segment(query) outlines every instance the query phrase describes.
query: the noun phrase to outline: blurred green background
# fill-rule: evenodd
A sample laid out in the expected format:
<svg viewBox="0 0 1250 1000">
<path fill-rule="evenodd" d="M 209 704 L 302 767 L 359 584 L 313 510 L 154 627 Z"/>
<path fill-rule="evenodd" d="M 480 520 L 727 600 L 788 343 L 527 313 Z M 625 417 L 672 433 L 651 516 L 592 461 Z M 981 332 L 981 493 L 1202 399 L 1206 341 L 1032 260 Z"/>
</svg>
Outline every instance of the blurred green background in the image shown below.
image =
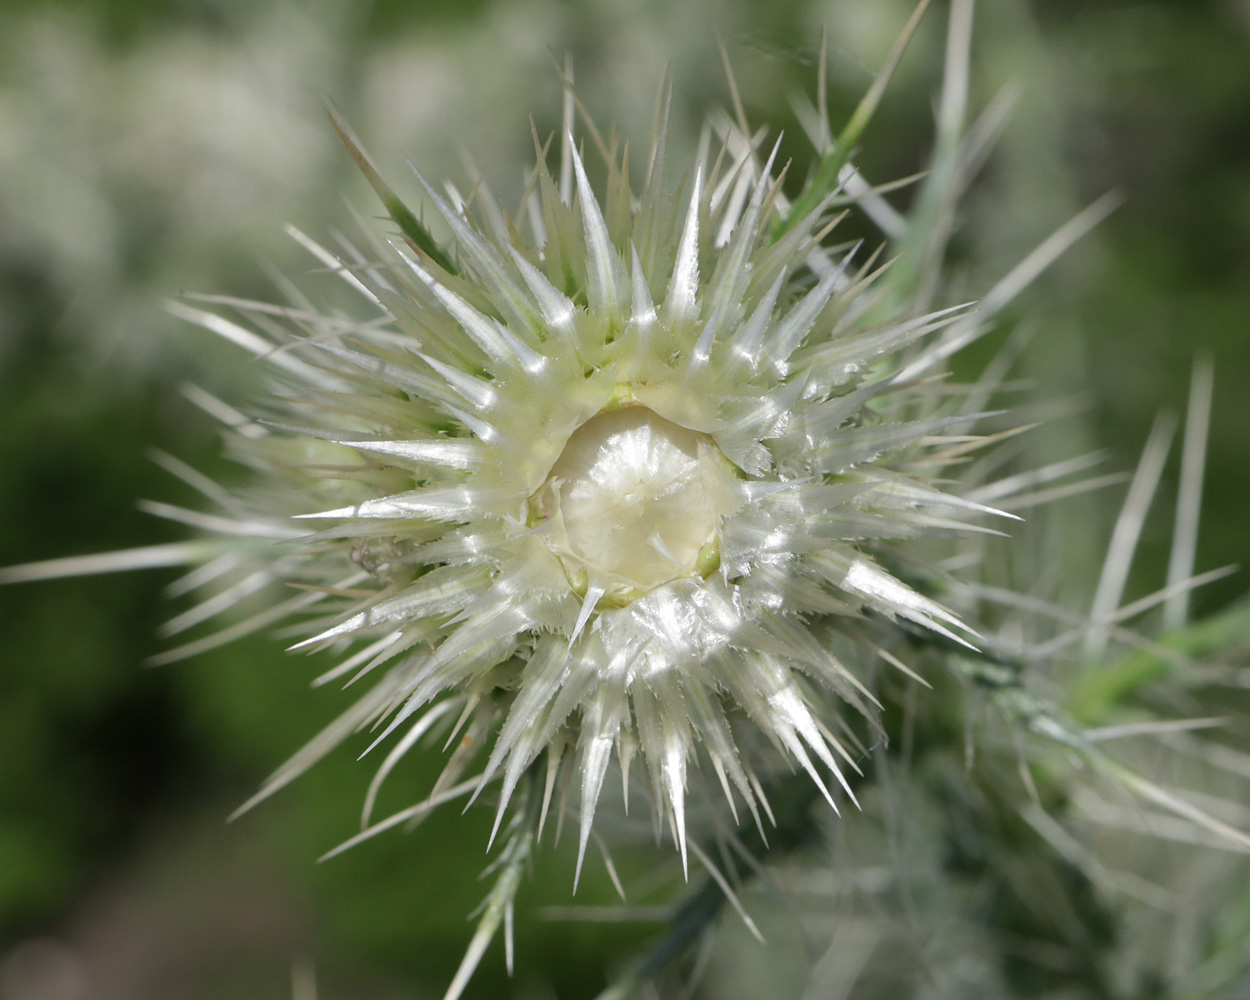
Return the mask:
<svg viewBox="0 0 1250 1000">
<path fill-rule="evenodd" d="M 189 380 L 229 400 L 245 400 L 256 376 L 244 358 L 162 312 L 162 301 L 186 289 L 270 298 L 272 270 L 306 276 L 314 266 L 281 230 L 289 222 L 318 237 L 377 211 L 323 115 L 322 98 L 333 98 L 395 186 L 416 198 L 403 154 L 429 176 L 462 179 L 471 160 L 505 198 L 519 190 L 532 113 L 544 134 L 558 123 L 561 88 L 546 48 L 572 55 L 580 94 L 597 119 L 644 141 L 656 86 L 666 64 L 675 82 L 675 130 L 692 149 L 705 110 L 729 103 L 716 37 L 723 38 L 753 124 L 784 128 L 797 163 L 807 156 L 789 99 L 813 92 L 821 29 L 828 31 L 832 117 L 841 121 L 867 86 L 911 8 L 898 0 L 794 0 L 672 3 L 655 0 L 316 0 L 301 4 L 246 0 L 9 0 L 0 16 L 0 565 L 179 539 L 181 530 L 136 511 L 137 497 L 195 505 L 188 489 L 149 460 L 154 447 L 228 480 L 211 423 L 181 393 Z M 176 609 L 160 593 L 174 573 L 153 572 L 5 588 L 0 602 L 0 997 L 5 999 L 291 997 L 293 968 L 314 969 L 323 999 L 440 996 L 471 933 L 463 918 L 480 900 L 488 816 L 445 812 L 408 837 L 393 833 L 321 866 L 314 859 L 354 832 L 370 768 L 339 752 L 259 810 L 228 826 L 223 817 L 346 703 L 337 691 L 306 688 L 323 663 L 289 656 L 264 636 L 171 667 L 142 668 L 162 647 L 158 625 Z M 1215 358 L 1216 389 L 1198 570 L 1250 561 L 1246 392 L 1250 354 L 1250 0 L 996 0 L 979 4 L 974 53 L 974 110 L 1005 86 L 1019 87 L 1013 118 L 966 203 L 953 250 L 953 279 L 975 296 L 1083 205 L 1114 188 L 1125 204 L 1032 290 L 1016 311 L 1040 322 L 1025 368 L 1045 393 L 1081 408 L 1055 432 L 1056 455 L 1106 447 L 1109 468 L 1130 468 L 1158 411 L 1183 412 L 1194 354 Z M 516 978 L 508 985 L 496 943 L 469 995 L 586 996 L 651 932 L 647 924 L 595 925 L 541 921 L 537 908 L 568 902 L 572 868 L 564 852 L 547 850 L 522 896 Z M 937 2 L 865 139 L 860 165 L 873 182 L 912 173 L 926 161 L 947 11 Z M 1128 598 L 1160 587 L 1171 537 L 1167 496 L 1144 537 Z M 436 764 L 408 761 L 381 806 L 401 807 L 430 782 Z M 1211 612 L 1247 589 L 1243 573 L 1200 592 L 1194 607 Z M 1106 537 L 1120 493 L 1089 503 L 1090 537 Z M 600 869 L 582 884 L 578 903 L 608 902 L 612 893 Z M 1175 455 L 1164 492 L 1175 493 Z"/>
</svg>

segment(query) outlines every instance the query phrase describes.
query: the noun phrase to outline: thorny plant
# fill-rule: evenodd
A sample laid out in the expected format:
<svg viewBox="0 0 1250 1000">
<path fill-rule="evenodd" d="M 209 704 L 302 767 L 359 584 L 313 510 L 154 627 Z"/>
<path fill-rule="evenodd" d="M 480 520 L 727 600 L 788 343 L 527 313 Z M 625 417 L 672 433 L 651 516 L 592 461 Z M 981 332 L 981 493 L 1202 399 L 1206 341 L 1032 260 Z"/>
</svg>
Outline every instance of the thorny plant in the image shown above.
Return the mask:
<svg viewBox="0 0 1250 1000">
<path fill-rule="evenodd" d="M 446 997 L 458 997 L 501 925 L 511 968 L 513 904 L 552 810 L 579 823 L 577 875 L 592 841 L 612 860 L 594 819 L 609 772 L 647 801 L 655 827 L 707 871 L 657 944 L 603 995 L 625 997 L 703 936 L 726 900 L 759 936 L 739 893 L 767 856 L 781 857 L 816 830 L 815 798 L 834 811 L 868 792 L 871 813 L 881 808 L 892 706 L 939 718 L 950 706 L 916 685 L 962 686 L 996 709 L 1031 802 L 1020 812 L 1032 831 L 1099 886 L 1122 885 L 1050 816 L 1074 795 L 1059 778 L 1032 773 L 1038 745 L 1058 747 L 1114 786 L 1244 849 L 1250 839 L 1210 809 L 1145 778 L 1102 744 L 1151 733 L 1177 738 L 1210 720 L 1114 722 L 1114 710 L 1161 673 L 1193 670 L 1194 659 L 1245 627 L 1243 611 L 1201 631 L 1186 626 L 1185 595 L 1213 575 L 1191 576 L 1210 371 L 1196 370 L 1173 566 L 1163 592 L 1121 607 L 1128 565 L 1166 453 L 1166 428 L 1153 435 L 1128 494 L 1090 614 L 1079 616 L 1031 592 L 1028 581 L 993 581 L 984 539 L 1048 501 L 1110 484 L 1085 457 L 1020 471 L 1022 416 L 993 410 L 1023 339 L 1014 337 L 977 380 L 957 385 L 943 369 L 951 356 L 982 336 L 1029 283 L 1112 208 L 1104 198 L 1064 225 L 972 305 L 942 302 L 942 263 L 959 199 L 1005 117 L 1002 100 L 965 131 L 971 2 L 953 3 L 934 157 L 904 218 L 851 160 L 928 1 L 920 3 L 871 89 L 835 139 L 823 101 L 804 115 L 817 160 L 793 199 L 784 193 L 797 172 L 776 162 L 779 142 L 749 125 L 730 77 L 734 114 L 712 116 L 694 164 L 676 168 L 669 158 L 669 93 L 661 86 L 640 189 L 633 186 L 629 156 L 582 111 L 570 81 L 554 173 L 548 140 L 534 133 L 536 162 L 518 212 L 508 215 L 479 176 L 469 198 L 419 179 L 443 229 L 438 236 L 386 185 L 345 124 L 333 123 L 400 232 L 329 250 L 292 228 L 292 235 L 361 298 L 364 318 L 320 309 L 292 284 L 283 306 L 202 295 L 222 313 L 175 302 L 170 310 L 272 363 L 273 395 L 243 412 L 198 390 L 193 399 L 225 424 L 229 453 L 255 474 L 252 487 L 234 493 L 171 459 L 168 466 L 221 509 L 211 514 L 152 504 L 153 511 L 203 530 L 204 539 L 6 570 L 3 581 L 183 563 L 194 566 L 177 588 L 207 595 L 169 624 L 173 634 L 210 620 L 257 593 L 299 592 L 162 656 L 173 661 L 294 618 L 302 650 L 334 650 L 341 659 L 315 683 L 372 681 L 374 687 L 271 777 L 244 810 L 276 791 L 353 733 L 369 727 L 386 754 L 367 792 L 360 832 L 339 851 L 454 800 L 492 800 L 501 846 L 476 931 Z M 432 791 L 414 806 L 371 824 L 378 789 L 405 753 L 436 740 L 455 747 Z M 1109 665 L 1082 676 L 1068 705 L 1043 696 L 1031 680 L 1079 648 L 1082 662 Z M 837 224 L 854 209 L 881 226 L 882 246 L 839 243 Z M 1171 644 L 1129 632 L 1126 620 L 1164 603 Z M 687 810 L 688 796 L 714 777 L 724 808 Z M 597 192 L 577 136 L 578 115 L 605 179 Z"/>
</svg>

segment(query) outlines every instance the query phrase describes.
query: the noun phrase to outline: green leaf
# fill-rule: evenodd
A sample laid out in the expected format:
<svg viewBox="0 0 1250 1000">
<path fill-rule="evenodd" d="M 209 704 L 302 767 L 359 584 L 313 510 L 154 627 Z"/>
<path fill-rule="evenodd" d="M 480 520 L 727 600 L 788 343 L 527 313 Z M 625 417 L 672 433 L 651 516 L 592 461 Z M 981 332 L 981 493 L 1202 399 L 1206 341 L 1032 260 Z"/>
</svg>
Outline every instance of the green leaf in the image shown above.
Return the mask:
<svg viewBox="0 0 1250 1000">
<path fill-rule="evenodd" d="M 391 218 L 399 227 L 408 240 L 449 274 L 458 274 L 459 270 L 413 213 L 384 181 L 363 150 L 355 135 L 332 107 L 327 107 L 330 121 L 355 162 L 383 204 Z"/>
<path fill-rule="evenodd" d="M 1074 718 L 1087 725 L 1099 725 L 1106 721 L 1114 708 L 1125 703 L 1146 685 L 1167 675 L 1174 667 L 1169 661 L 1148 651 L 1138 651 L 1109 668 L 1091 667 L 1078 679 L 1068 703 L 1068 709 Z M 1218 614 L 1166 634 L 1157 641 L 1159 645 L 1187 657 L 1202 657 L 1228 647 L 1250 635 L 1250 601 L 1229 608 Z"/>
<path fill-rule="evenodd" d="M 920 0 L 889 55 L 885 63 L 830 150 L 820 161 L 814 178 L 791 207 L 790 212 L 774 224 L 771 235 L 774 243 L 819 207 L 839 185 L 839 174 L 875 112 L 885 91 L 931 0 Z"/>
</svg>

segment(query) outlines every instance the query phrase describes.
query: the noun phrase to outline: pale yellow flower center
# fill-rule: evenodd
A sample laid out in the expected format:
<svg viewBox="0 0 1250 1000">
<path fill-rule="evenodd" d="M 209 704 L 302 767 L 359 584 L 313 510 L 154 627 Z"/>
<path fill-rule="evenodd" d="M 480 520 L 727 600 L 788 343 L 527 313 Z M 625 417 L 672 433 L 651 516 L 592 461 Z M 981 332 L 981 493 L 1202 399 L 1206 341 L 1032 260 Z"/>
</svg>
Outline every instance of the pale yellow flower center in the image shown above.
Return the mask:
<svg viewBox="0 0 1250 1000">
<path fill-rule="evenodd" d="M 673 579 L 710 573 L 718 563 L 717 533 L 732 476 L 727 463 L 710 437 L 672 423 L 643 406 L 634 406 L 598 414 L 574 432 L 534 500 L 537 515 L 549 521 L 547 540 L 564 565 L 575 588 L 584 593 L 589 587 L 602 591 L 607 602 L 623 603 Z"/>
</svg>

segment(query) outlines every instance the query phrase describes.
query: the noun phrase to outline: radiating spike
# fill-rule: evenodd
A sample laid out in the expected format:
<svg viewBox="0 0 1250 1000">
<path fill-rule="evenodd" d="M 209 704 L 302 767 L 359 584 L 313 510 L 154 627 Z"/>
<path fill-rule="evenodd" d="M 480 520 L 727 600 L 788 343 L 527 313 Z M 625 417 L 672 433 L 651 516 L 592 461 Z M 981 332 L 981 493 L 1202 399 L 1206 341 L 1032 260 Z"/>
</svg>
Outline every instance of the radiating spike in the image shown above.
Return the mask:
<svg viewBox="0 0 1250 1000">
<path fill-rule="evenodd" d="M 575 148 L 571 152 L 576 177 L 587 256 L 587 294 L 591 308 L 612 317 L 619 316 L 624 282 L 622 266 L 581 160 Z"/>
<path fill-rule="evenodd" d="M 1178 582 L 1121 607 L 1103 625 L 1114 625 L 1124 622 L 1172 598 L 1179 592 L 1189 593 L 1200 587 L 1238 572 L 1238 567 L 1229 566 L 1214 570 Z M 1088 622 L 1082 622 L 1077 628 L 1032 647 L 1031 655 L 1041 658 L 1050 656 L 1084 638 L 1088 631 Z"/>
<path fill-rule="evenodd" d="M 291 646 L 291 650 L 304 648 L 382 624 L 399 621 L 413 622 L 420 618 L 446 613 L 457 609 L 489 582 L 489 571 L 477 566 L 462 567 L 440 567 L 419 578 L 415 584 L 398 594 L 350 617 L 345 621 L 310 638 Z"/>
<path fill-rule="evenodd" d="M 327 388 L 336 386 L 338 382 L 326 373 L 307 364 L 251 331 L 218 315 L 191 308 L 179 302 L 170 300 L 165 303 L 166 310 L 173 315 L 210 331 L 233 343 L 254 355 L 300 378 L 311 385 Z"/>
<path fill-rule="evenodd" d="M 741 901 L 729 882 L 699 845 L 692 840 L 691 845 L 692 851 L 713 880 L 721 890 L 753 937 L 762 944 L 767 943 L 758 927 L 746 911 Z"/>
<path fill-rule="evenodd" d="M 136 505 L 142 510 L 155 516 L 185 524 L 210 532 L 237 537 L 267 538 L 277 540 L 290 540 L 298 536 L 298 532 L 286 526 L 277 518 L 265 518 L 255 517 L 246 519 L 217 516 L 161 502 L 141 500 Z"/>
<path fill-rule="evenodd" d="M 243 814 L 297 777 L 333 749 L 381 710 L 391 695 L 390 679 L 384 679 L 348 709 L 333 720 L 266 780 L 259 791 L 240 806 L 228 819 L 232 820 Z"/>
<path fill-rule="evenodd" d="M 838 266 L 830 270 L 782 319 L 759 355 L 769 357 L 778 368 L 786 361 L 803 340 L 810 333 L 815 322 L 834 294 L 848 269 L 854 254 L 854 248 L 842 258 Z"/>
<path fill-rule="evenodd" d="M 400 645 L 404 637 L 403 630 L 395 630 L 344 660 L 334 667 L 315 678 L 309 685 L 314 688 L 320 687 L 350 673 L 392 647 Z"/>
<path fill-rule="evenodd" d="M 582 775 L 579 815 L 579 844 L 574 883 L 574 893 L 577 887 L 596 808 L 611 755 L 612 746 L 620 729 L 626 701 L 624 687 L 615 687 L 616 681 L 604 679 L 583 713 L 579 748 L 581 752 L 580 770 Z"/>
<path fill-rule="evenodd" d="M 1189 578 L 1193 572 L 1202 497 L 1203 480 L 1213 389 L 1213 363 L 1210 356 L 1203 356 L 1194 362 L 1182 450 L 1179 490 L 1167 579 L 1168 585 L 1176 585 Z M 1182 628 L 1188 617 L 1189 589 L 1181 589 L 1167 600 L 1164 610 L 1164 624 L 1167 629 Z"/>
<path fill-rule="evenodd" d="M 257 631 L 295 615 L 327 597 L 327 591 L 311 593 L 305 593 L 267 608 L 247 618 L 219 630 L 209 635 L 148 658 L 147 663 L 152 666 L 160 666 L 195 656 L 250 635 Z M 360 583 L 368 574 L 361 572 L 338 581 L 332 589 L 345 589 Z"/>
<path fill-rule="evenodd" d="M 575 122 L 575 102 L 573 88 L 574 72 L 571 55 L 565 58 L 563 77 L 565 83 L 562 108 L 562 135 L 559 186 L 560 201 L 567 206 L 571 206 L 573 185 L 572 162 L 576 154 L 574 147 L 573 134 Z"/>
<path fill-rule="evenodd" d="M 967 632 L 978 639 L 982 638 L 954 614 L 936 602 L 918 593 L 863 557 L 847 559 L 830 551 L 808 558 L 811 565 L 825 567 L 832 572 L 831 581 L 841 588 L 876 602 L 880 602 L 882 606 L 970 648 L 974 648 L 968 642 L 939 625 L 938 621 L 944 621 Z"/>
<path fill-rule="evenodd" d="M 479 499 L 476 491 L 466 486 L 413 491 L 363 502 L 352 506 L 294 516 L 300 519 L 328 519 L 345 518 L 392 519 L 425 518 L 455 522 L 463 520 L 464 512 L 471 509 L 468 505 Z"/>
<path fill-rule="evenodd" d="M 1034 249 L 983 297 L 977 307 L 958 323 L 954 324 L 943 338 L 911 362 L 898 376 L 901 383 L 918 377 L 980 336 L 991 328 L 987 321 L 1003 309 L 1070 247 L 1108 216 L 1121 202 L 1120 196 L 1113 193 L 1105 195 L 1077 214 Z"/>
<path fill-rule="evenodd" d="M 756 364 L 768 328 L 782 288 L 785 282 L 786 276 L 783 271 L 777 277 L 767 293 L 757 306 L 748 320 L 738 331 L 734 337 L 731 346 L 733 353 L 752 365 Z"/>
<path fill-rule="evenodd" d="M 191 592 L 217 579 L 240 566 L 244 560 L 242 553 L 226 552 L 201 564 L 166 586 L 164 593 L 168 598 L 175 598 Z M 4 571 L 0 571 L 0 582 L 4 582 Z"/>
<path fill-rule="evenodd" d="M 686 387 L 707 370 L 721 315 L 718 306 L 710 316 L 693 348 L 687 357 L 681 379 L 682 385 Z"/>
<path fill-rule="evenodd" d="M 417 277 L 428 287 L 470 338 L 492 363 L 509 365 L 520 368 L 531 376 L 543 372 L 549 360 L 525 344 L 504 326 L 480 313 L 461 297 L 444 286 L 401 248 L 395 245 L 396 251 Z"/>
<path fill-rule="evenodd" d="M 580 826 L 578 851 L 574 881 L 574 894 L 578 885 L 598 799 L 610 759 L 612 744 L 612 736 L 594 735 L 586 744 L 581 770 L 582 774 L 581 801 L 579 817 Z"/>
<path fill-rule="evenodd" d="M 320 857 L 318 861 L 323 862 L 331 859 L 375 836 L 398 825 L 417 821 L 438 807 L 470 793 L 478 785 L 478 778 L 475 777 L 442 790 L 415 805 L 400 811 L 362 831 Z M 245 806 L 236 811 L 230 819 L 244 812 Z"/>
<path fill-rule="evenodd" d="M 682 860 L 683 876 L 688 879 L 687 841 L 684 809 L 685 791 L 685 769 L 687 747 L 677 734 L 671 732 L 666 738 L 663 766 L 664 783 L 672 812 L 672 821 Z"/>
<path fill-rule="evenodd" d="M 690 201 L 678 247 L 673 269 L 664 304 L 665 322 L 675 325 L 690 321 L 697 314 L 699 283 L 699 214 L 701 205 L 703 172 L 701 164 L 696 170 Z"/>
<path fill-rule="evenodd" d="M 269 432 L 262 426 L 233 407 L 192 383 L 184 383 L 181 388 L 185 397 L 206 413 L 246 438 L 253 439 L 266 436 Z"/>
<path fill-rule="evenodd" d="M 853 803 L 859 808 L 859 803 L 830 751 L 809 710 L 795 686 L 791 684 L 769 697 L 770 707 L 794 729 L 817 754 L 836 779 Z M 826 791 L 826 797 L 832 804 L 832 799 Z M 823 791 L 825 785 L 820 782 Z"/>
<path fill-rule="evenodd" d="M 728 308 L 739 303 L 750 273 L 748 263 L 751 251 L 761 236 L 761 215 L 766 195 L 773 186 L 771 171 L 781 143 L 779 136 L 754 186 L 744 214 L 731 233 L 725 232 L 725 239 L 729 244 L 717 264 L 717 270 L 709 287 L 708 308 L 715 308 L 722 305 Z"/>
<path fill-rule="evenodd" d="M 622 727 L 617 740 L 618 757 L 621 775 L 622 797 L 623 810 L 627 816 L 629 811 L 630 769 L 637 752 L 637 743 L 630 728 L 626 725 Z"/>
<path fill-rule="evenodd" d="M 245 598 L 265 588 L 276 579 L 274 567 L 267 567 L 252 573 L 223 590 L 164 623 L 159 630 L 162 637 L 171 637 L 232 608 Z"/>
<path fill-rule="evenodd" d="M 492 298 L 506 306 L 511 318 L 527 331 L 533 334 L 532 312 L 522 291 L 504 266 L 504 261 L 500 253 L 467 224 L 462 214 L 454 210 L 434 189 L 410 161 L 420 182 L 455 236 L 457 242 L 475 267 L 484 283 L 491 291 Z"/>
<path fill-rule="evenodd" d="M 577 640 L 599 601 L 606 592 L 606 588 L 598 584 L 592 583 L 587 588 L 578 617 L 569 638 L 570 646 Z"/>
<path fill-rule="evenodd" d="M 498 448 L 510 439 L 500 429 L 500 422 L 487 422 L 461 408 L 451 405 L 445 405 L 444 409 L 482 442 L 493 445 Z"/>
<path fill-rule="evenodd" d="M 1153 426 L 1114 528 L 1090 612 L 1090 627 L 1082 650 L 1087 662 L 1094 663 L 1105 653 L 1109 635 L 1101 625 L 1110 620 L 1119 606 L 1145 518 L 1155 494 L 1176 426 L 1176 419 L 1170 415 L 1159 415 Z"/>
<path fill-rule="evenodd" d="M 541 724 L 546 710 L 550 708 L 567 676 L 570 642 L 549 636 L 539 641 L 523 672 L 516 700 L 508 714 L 483 773 L 483 786 L 495 773 L 506 758 L 510 759 L 490 840 L 493 844 L 509 800 L 525 767 L 535 758 L 542 745 L 533 745 L 541 739 Z"/>
<path fill-rule="evenodd" d="M 358 441 L 339 441 L 335 442 L 363 451 L 385 455 L 418 463 L 439 465 L 466 471 L 477 467 L 486 459 L 479 441 L 466 438 L 449 438 L 434 440 Z"/>
<path fill-rule="evenodd" d="M 804 746 L 802 739 L 788 723 L 774 726 L 778 736 L 790 754 L 794 757 L 816 786 L 835 814 L 840 815 L 840 811 L 828 788 L 817 772 Z"/>
<path fill-rule="evenodd" d="M 694 728 L 699 734 L 718 772 L 724 771 L 742 796 L 758 825 L 759 819 L 751 786 L 744 770 L 739 761 L 738 751 L 724 713 L 717 700 L 696 680 L 684 684 L 685 703 L 690 706 Z M 731 809 L 737 822 L 736 808 L 726 789 Z"/>
<path fill-rule="evenodd" d="M 549 282 L 545 276 L 514 248 L 509 248 L 514 262 L 535 299 L 546 326 L 555 332 L 562 342 L 576 354 L 578 347 L 575 324 L 576 304 Z"/>
<path fill-rule="evenodd" d="M 49 560 L 0 568 L 0 584 L 20 583 L 126 571 L 138 569 L 194 565 L 207 562 L 222 551 L 220 545 L 214 541 L 193 541 L 135 548 L 111 552 Z"/>
<path fill-rule="evenodd" d="M 565 744 L 564 739 L 553 739 L 547 746 L 547 763 L 542 803 L 540 811 L 536 837 L 541 841 L 552 798 L 552 794 L 561 766 Z"/>
<path fill-rule="evenodd" d="M 431 368 L 444 378 L 458 393 L 478 411 L 486 411 L 493 408 L 498 398 L 498 392 L 491 382 L 478 378 L 451 365 L 446 364 L 425 354 L 417 353 L 419 357 Z"/>
<path fill-rule="evenodd" d="M 441 719 L 459 703 L 455 697 L 434 706 L 418 719 L 405 735 L 388 754 L 372 780 L 366 794 L 361 817 L 361 828 L 366 830 L 382 784 L 402 757 Z"/>
<path fill-rule="evenodd" d="M 631 243 L 632 271 L 632 302 L 628 328 L 632 339 L 631 361 L 634 378 L 643 373 L 652 358 L 652 333 L 658 317 L 645 277 L 637 249 Z"/>
<path fill-rule="evenodd" d="M 381 303 L 371 290 L 347 267 L 343 261 L 291 224 L 286 224 L 285 229 L 290 236 L 329 269 L 340 276 L 353 288 L 375 306 L 381 309 Z"/>
<path fill-rule="evenodd" d="M 172 475 L 193 488 L 203 496 L 227 511 L 236 511 L 240 506 L 227 489 L 183 461 L 158 449 L 152 449 L 149 454 L 153 461 Z"/>
<path fill-rule="evenodd" d="M 667 142 L 672 100 L 672 84 L 666 68 L 659 84 L 653 118 L 645 187 L 649 191 L 658 191 L 663 179 L 667 150 Z"/>
</svg>

